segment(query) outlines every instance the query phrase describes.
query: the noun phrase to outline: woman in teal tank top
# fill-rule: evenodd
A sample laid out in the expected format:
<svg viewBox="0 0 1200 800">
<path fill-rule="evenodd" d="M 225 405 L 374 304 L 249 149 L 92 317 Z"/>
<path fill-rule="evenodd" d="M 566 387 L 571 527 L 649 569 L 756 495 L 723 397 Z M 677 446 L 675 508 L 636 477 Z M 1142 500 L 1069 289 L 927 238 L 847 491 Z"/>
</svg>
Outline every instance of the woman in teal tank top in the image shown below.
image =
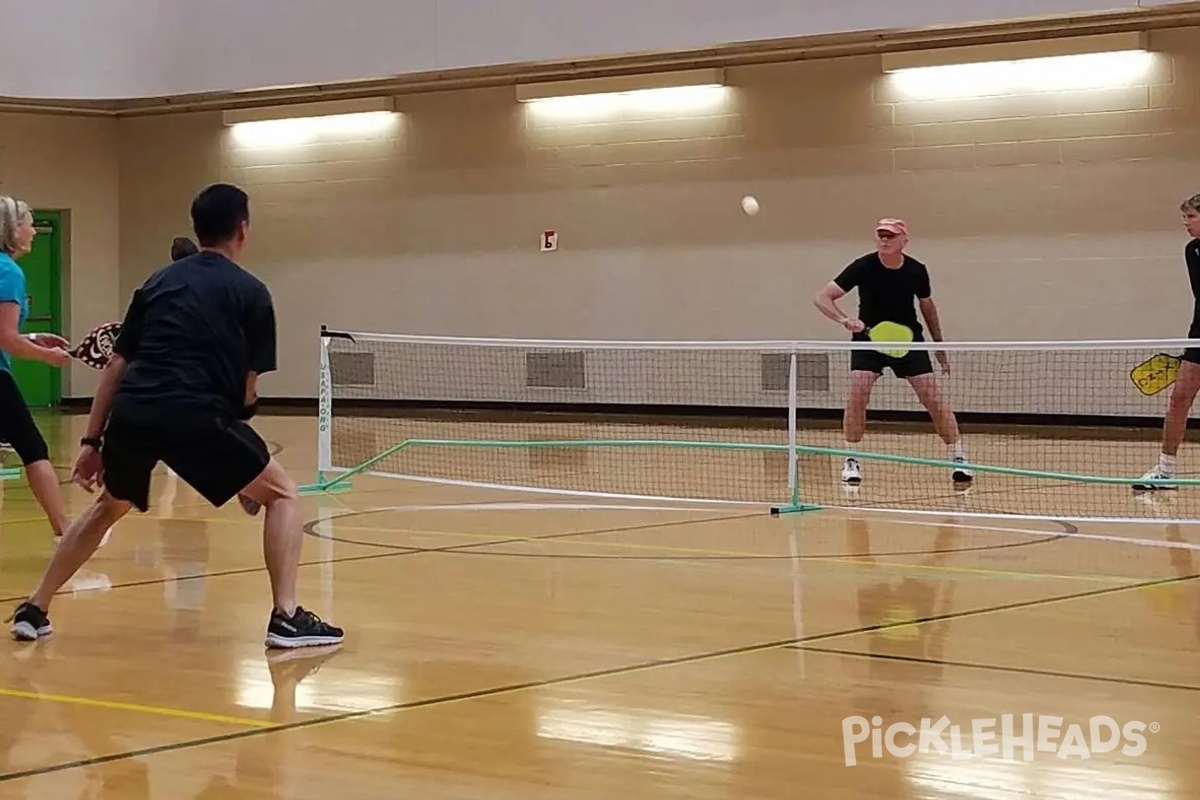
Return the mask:
<svg viewBox="0 0 1200 800">
<path fill-rule="evenodd" d="M 29 487 L 48 518 L 56 540 L 62 536 L 68 522 L 57 476 L 50 459 L 47 445 L 34 420 L 11 371 L 13 358 L 36 360 L 58 367 L 66 366 L 74 360 L 66 351 L 70 343 L 55 334 L 22 334 L 21 329 L 28 315 L 29 307 L 24 273 L 16 260 L 29 252 L 36 233 L 30 208 L 26 203 L 0 194 L 0 437 L 21 459 Z"/>
</svg>

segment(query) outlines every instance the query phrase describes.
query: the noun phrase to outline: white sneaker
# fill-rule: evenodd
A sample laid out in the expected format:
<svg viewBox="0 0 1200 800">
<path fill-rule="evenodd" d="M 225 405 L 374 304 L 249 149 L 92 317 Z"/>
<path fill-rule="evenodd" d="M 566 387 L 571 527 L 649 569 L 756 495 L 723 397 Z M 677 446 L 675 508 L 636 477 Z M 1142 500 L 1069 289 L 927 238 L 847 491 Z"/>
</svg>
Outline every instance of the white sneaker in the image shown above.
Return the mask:
<svg viewBox="0 0 1200 800">
<path fill-rule="evenodd" d="M 856 458 L 846 458 L 842 469 L 841 478 L 844 483 L 855 485 L 861 484 L 861 474 L 859 462 Z"/>
<path fill-rule="evenodd" d="M 1141 478 L 1142 481 L 1160 480 L 1168 480 L 1174 478 L 1174 475 L 1163 469 L 1161 465 L 1157 465 L 1145 473 Z M 1137 491 L 1173 490 L 1178 488 L 1177 486 L 1156 484 L 1135 483 L 1132 488 Z"/>
<path fill-rule="evenodd" d="M 957 484 L 965 483 L 969 483 L 973 481 L 973 474 L 970 470 L 963 466 L 966 462 L 964 457 L 954 457 L 953 461 L 960 466 L 956 466 L 952 473 L 952 481 Z"/>
</svg>

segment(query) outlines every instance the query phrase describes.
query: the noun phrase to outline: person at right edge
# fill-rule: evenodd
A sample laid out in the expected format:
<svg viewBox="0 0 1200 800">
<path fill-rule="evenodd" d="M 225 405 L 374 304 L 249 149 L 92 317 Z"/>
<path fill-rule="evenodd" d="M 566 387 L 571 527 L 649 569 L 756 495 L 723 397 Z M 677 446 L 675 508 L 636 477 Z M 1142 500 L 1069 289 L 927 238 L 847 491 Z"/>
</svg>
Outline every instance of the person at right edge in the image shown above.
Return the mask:
<svg viewBox="0 0 1200 800">
<path fill-rule="evenodd" d="M 257 376 L 276 369 L 276 333 L 273 301 L 265 284 L 236 263 L 247 242 L 250 227 L 249 198 L 239 187 L 216 183 L 202 190 L 192 202 L 191 217 L 201 251 L 159 269 L 134 293 L 95 396 L 72 478 L 90 493 L 102 485 L 100 496 L 70 525 L 34 592 L 15 609 L 11 631 L 17 640 L 35 640 L 52 632 L 48 607 L 56 593 L 92 555 L 105 531 L 133 509 L 148 511 L 151 473 L 160 460 L 216 508 L 242 493 L 264 507 L 264 552 L 274 603 L 267 625 L 267 647 L 288 648 L 341 644 L 344 633 L 297 604 L 296 586 L 303 539 L 301 503 L 296 485 L 248 422 L 258 408 Z"/>
<path fill-rule="evenodd" d="M 1159 462 L 1141 477 L 1141 481 L 1171 480 L 1175 477 L 1177 453 L 1184 437 L 1190 412 L 1200 388 L 1200 348 L 1188 347 L 1182 355 L 1177 377 L 1172 389 L 1164 419 Z M 1194 303 L 1193 315 L 1187 339 L 1200 339 L 1200 192 L 1181 203 L 1180 209 L 1185 229 L 1191 238 L 1185 247 L 1185 261 Z M 1145 491 L 1177 488 L 1177 486 L 1152 483 L 1134 483 L 1134 491 Z"/>
</svg>

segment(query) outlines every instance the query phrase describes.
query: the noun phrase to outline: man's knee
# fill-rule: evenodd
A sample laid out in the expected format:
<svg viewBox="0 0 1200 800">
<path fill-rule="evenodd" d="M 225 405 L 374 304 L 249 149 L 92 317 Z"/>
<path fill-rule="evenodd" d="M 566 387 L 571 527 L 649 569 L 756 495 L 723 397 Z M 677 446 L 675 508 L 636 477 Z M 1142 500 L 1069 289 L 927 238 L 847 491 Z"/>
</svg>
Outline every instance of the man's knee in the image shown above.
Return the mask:
<svg viewBox="0 0 1200 800">
<path fill-rule="evenodd" d="M 849 385 L 849 402 L 853 405 L 865 405 L 880 374 L 869 371 L 855 371 L 850 374 Z"/>
<path fill-rule="evenodd" d="M 1190 406 L 1200 391 L 1200 365 L 1186 360 L 1181 362 L 1179 370 L 1169 400 L 1170 405 L 1177 407 L 1184 406 Z"/>
<path fill-rule="evenodd" d="M 111 495 L 107 490 L 103 490 L 90 507 L 86 509 L 70 530 L 88 528 L 93 536 L 106 531 L 118 522 L 134 508 L 134 504 Z"/>
<path fill-rule="evenodd" d="M 267 466 L 253 482 L 241 492 L 262 505 L 269 505 L 282 500 L 293 500 L 299 498 L 299 488 L 288 472 L 272 457 Z"/>
<path fill-rule="evenodd" d="M 927 405 L 940 402 L 941 396 L 937 382 L 932 373 L 908 377 L 908 381 L 923 404 Z"/>
</svg>

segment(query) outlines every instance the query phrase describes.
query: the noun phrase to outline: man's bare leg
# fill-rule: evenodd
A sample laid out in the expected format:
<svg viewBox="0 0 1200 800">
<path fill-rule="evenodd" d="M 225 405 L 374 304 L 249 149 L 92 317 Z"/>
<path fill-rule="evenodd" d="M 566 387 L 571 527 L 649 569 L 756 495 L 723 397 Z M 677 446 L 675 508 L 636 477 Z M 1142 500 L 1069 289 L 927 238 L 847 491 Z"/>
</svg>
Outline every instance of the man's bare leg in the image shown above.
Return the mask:
<svg viewBox="0 0 1200 800">
<path fill-rule="evenodd" d="M 966 458 L 955 413 L 941 391 L 935 376 L 931 373 L 907 378 L 920 402 L 930 415 L 936 432 L 950 450 L 950 461 L 965 462 Z M 953 471 L 952 477 L 955 483 L 967 483 L 973 480 L 973 474 L 963 466 Z"/>
<path fill-rule="evenodd" d="M 55 552 L 40 581 L 28 600 L 19 607 L 13 617 L 12 635 L 22 640 L 35 640 L 52 632 L 48 617 L 49 607 L 55 595 L 95 553 L 108 530 L 133 508 L 128 502 L 115 499 L 105 492 L 87 509 L 68 526 Z"/>
<path fill-rule="evenodd" d="M 298 489 L 294 481 L 273 457 L 259 477 L 239 494 L 239 502 L 244 497 L 265 508 L 263 535 L 264 556 L 270 580 L 275 608 L 288 616 L 294 614 L 297 606 L 296 584 L 303 539 L 303 526 L 302 507 Z"/>
<path fill-rule="evenodd" d="M 866 413 L 872 389 L 880 374 L 862 369 L 850 372 L 848 387 L 848 397 L 843 418 L 843 428 L 846 451 L 857 451 L 865 430 Z M 852 485 L 858 485 L 861 481 L 861 465 L 858 459 L 847 455 L 841 474 L 842 482 Z"/>
<path fill-rule="evenodd" d="M 293 648 L 341 644 L 344 631 L 325 622 L 297 603 L 297 580 L 303 540 L 303 513 L 298 488 L 291 477 L 273 457 L 264 471 L 239 494 L 265 508 L 263 536 L 264 556 L 271 584 L 274 608 L 268 627 L 267 646 L 274 648 Z"/>
</svg>

